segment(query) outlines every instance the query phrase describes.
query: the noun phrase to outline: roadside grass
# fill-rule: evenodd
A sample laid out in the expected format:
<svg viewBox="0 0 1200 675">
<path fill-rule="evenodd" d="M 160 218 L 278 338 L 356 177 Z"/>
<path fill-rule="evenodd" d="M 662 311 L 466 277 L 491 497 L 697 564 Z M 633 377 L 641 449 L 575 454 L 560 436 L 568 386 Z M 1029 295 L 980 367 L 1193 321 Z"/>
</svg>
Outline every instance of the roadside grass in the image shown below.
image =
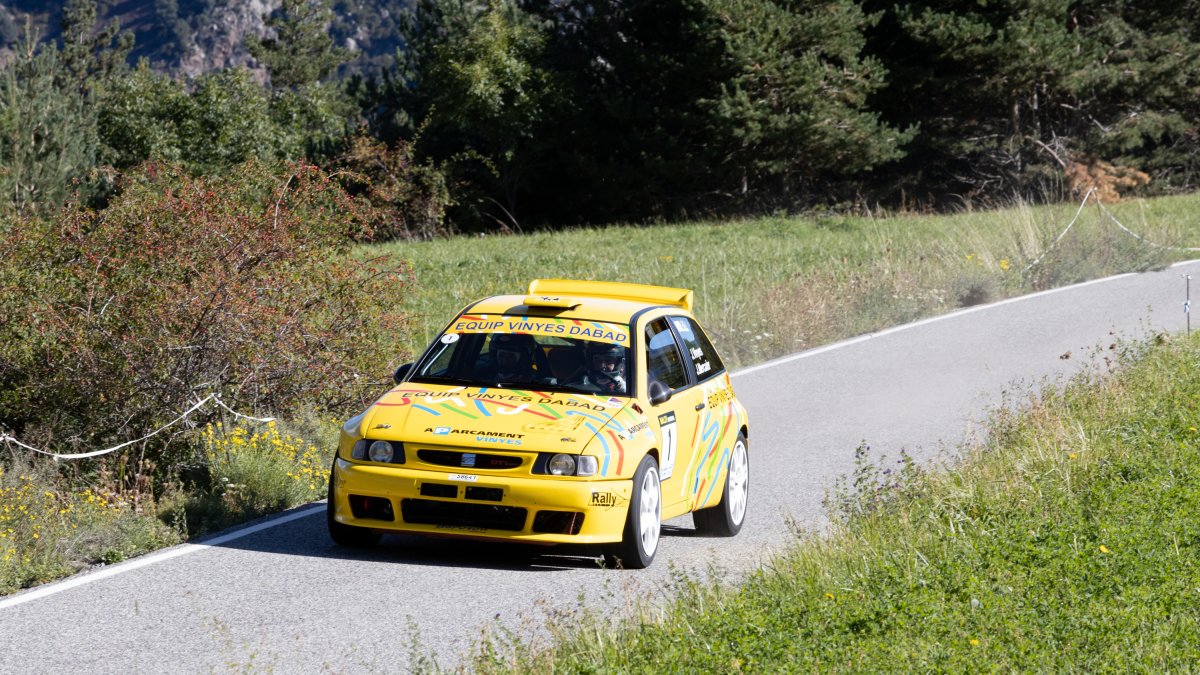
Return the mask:
<svg viewBox="0 0 1200 675">
<path fill-rule="evenodd" d="M 523 292 L 532 278 L 554 277 L 613 280 L 692 288 L 696 295 L 696 310 L 730 367 L 743 366 L 837 340 L 969 306 L 1113 274 L 1153 269 L 1193 255 L 1159 246 L 1200 246 L 1200 194 L 1125 202 L 1107 207 L 1121 222 L 1153 244 L 1143 242 L 1119 230 L 1095 204 L 1088 202 L 1071 231 L 1055 246 L 1051 244 L 1079 210 L 1078 203 L 1036 207 L 1018 202 L 1008 209 L 943 216 L 854 217 L 837 215 L 639 227 L 621 226 L 518 235 L 459 238 L 365 246 L 358 252 L 395 251 L 412 265 L 415 283 L 403 306 L 414 328 L 399 348 L 415 356 L 466 303 L 487 295 Z"/>
<path fill-rule="evenodd" d="M 289 423 L 214 425 L 197 430 L 203 454 L 192 467 L 180 467 L 178 481 L 164 486 L 152 484 L 153 466 L 129 466 L 123 458 L 99 460 L 99 469 L 87 473 L 62 470 L 47 462 L 23 461 L 0 467 L 0 595 L 65 576 L 95 564 L 110 564 L 324 497 L 326 474 L 334 452 L 339 422 L 314 416 Z"/>
<path fill-rule="evenodd" d="M 416 354 L 464 304 L 487 294 L 522 292 L 532 277 L 564 277 L 618 280 L 694 288 L 698 312 L 731 367 L 739 367 L 836 340 L 968 306 L 1115 273 L 1155 268 L 1188 255 L 1143 242 L 1118 230 L 1095 205 L 1083 209 L 1074 228 L 1056 245 L 1051 244 L 1077 211 L 1077 204 L 1036 207 L 1017 203 L 1010 209 L 943 216 L 854 217 L 835 215 L 640 227 L 619 226 L 511 236 L 469 237 L 360 247 L 355 256 L 394 250 L 411 263 L 416 280 L 402 310 L 410 317 L 411 332 L 397 336 L 397 353 Z M 228 427 L 211 436 L 198 431 L 172 442 L 192 443 L 198 450 L 191 466 L 172 467 L 173 482 L 162 485 L 155 467 L 143 465 L 130 453 L 59 469 L 13 452 L 0 479 L 0 595 L 66 575 L 93 564 L 114 562 L 324 496 L 323 475 L 332 456 L 338 424 L 315 413 L 304 419 L 283 421 L 278 428 Z M 1200 194 L 1121 203 L 1109 207 L 1118 218 L 1149 241 L 1168 246 L 1200 244 Z M 367 374 L 384 383 L 390 372 Z M 381 365 L 395 357 L 381 354 Z"/>
<path fill-rule="evenodd" d="M 1143 343 L 1117 345 L 1100 356 L 1110 362 L 1072 379 L 1061 391 L 1051 386 L 1018 408 L 996 412 L 986 443 L 962 448 L 962 461 L 945 470 L 924 471 L 905 458 L 873 464 L 863 452 L 856 472 L 829 497 L 833 531 L 819 536 L 800 536 L 796 545 L 735 588 L 686 578 L 676 580 L 676 599 L 663 606 L 646 606 L 614 627 L 611 617 L 573 614 L 553 622 L 548 645 L 493 638 L 482 643 L 469 669 L 481 672 L 635 672 L 1018 671 L 1190 672 L 1200 660 L 1200 399 L 1200 337 L 1159 337 Z"/>
</svg>

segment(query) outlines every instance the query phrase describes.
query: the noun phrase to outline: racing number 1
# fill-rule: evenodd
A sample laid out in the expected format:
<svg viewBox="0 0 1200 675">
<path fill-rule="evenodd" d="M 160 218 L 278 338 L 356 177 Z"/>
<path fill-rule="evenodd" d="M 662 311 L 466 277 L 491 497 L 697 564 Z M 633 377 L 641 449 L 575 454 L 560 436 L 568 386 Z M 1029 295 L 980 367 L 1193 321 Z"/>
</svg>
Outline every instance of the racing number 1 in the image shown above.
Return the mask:
<svg viewBox="0 0 1200 675">
<path fill-rule="evenodd" d="M 658 417 L 662 438 L 662 460 L 659 472 L 662 480 L 670 479 L 675 461 L 677 448 L 677 433 L 675 416 L 673 412 L 668 412 Z"/>
</svg>

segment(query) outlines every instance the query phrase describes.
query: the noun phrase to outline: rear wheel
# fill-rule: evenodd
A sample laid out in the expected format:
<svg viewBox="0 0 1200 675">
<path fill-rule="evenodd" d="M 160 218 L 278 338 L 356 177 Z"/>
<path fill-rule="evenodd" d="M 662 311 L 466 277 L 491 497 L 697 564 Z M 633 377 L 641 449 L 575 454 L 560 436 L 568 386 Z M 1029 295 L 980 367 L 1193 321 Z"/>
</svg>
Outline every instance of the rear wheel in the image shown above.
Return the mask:
<svg viewBox="0 0 1200 675">
<path fill-rule="evenodd" d="M 661 487 L 657 463 L 652 456 L 647 455 L 641 461 L 634 475 L 633 489 L 622 542 L 606 551 L 605 559 L 608 566 L 632 569 L 647 568 L 655 558 L 661 533 Z"/>
<path fill-rule="evenodd" d="M 327 496 L 327 526 L 331 539 L 338 545 L 357 548 L 367 548 L 375 546 L 381 539 L 380 533 L 370 529 L 347 525 L 339 522 L 335 518 L 335 490 L 334 485 L 336 468 L 331 468 Z"/>
<path fill-rule="evenodd" d="M 721 502 L 712 507 L 693 511 L 693 519 L 696 529 L 702 533 L 712 536 L 728 537 L 736 535 L 740 530 L 744 521 L 748 503 L 749 485 L 749 463 L 746 439 L 740 432 L 731 456 Z"/>
</svg>

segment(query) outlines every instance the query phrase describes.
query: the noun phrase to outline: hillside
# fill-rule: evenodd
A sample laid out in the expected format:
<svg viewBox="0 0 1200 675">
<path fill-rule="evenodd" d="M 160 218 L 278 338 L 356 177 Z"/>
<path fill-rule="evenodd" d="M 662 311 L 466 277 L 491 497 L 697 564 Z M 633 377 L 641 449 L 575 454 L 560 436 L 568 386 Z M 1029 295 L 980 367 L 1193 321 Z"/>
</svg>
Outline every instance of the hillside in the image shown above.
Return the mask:
<svg viewBox="0 0 1200 675">
<path fill-rule="evenodd" d="M 147 59 L 157 70 L 193 77 L 207 71 L 241 65 L 256 66 L 244 45 L 247 35 L 265 35 L 264 16 L 279 8 L 282 0 L 97 0 L 97 11 L 102 27 L 114 22 L 135 36 L 135 47 L 130 60 Z M 400 42 L 398 30 L 400 14 L 408 3 L 404 0 L 337 0 L 331 3 L 335 18 L 329 30 L 338 44 L 359 56 L 346 68 L 359 71 L 389 64 Z M 0 51 L 7 56 L 24 38 L 26 21 L 40 40 L 58 39 L 59 19 L 65 0 L 1 0 L 0 5 Z"/>
</svg>

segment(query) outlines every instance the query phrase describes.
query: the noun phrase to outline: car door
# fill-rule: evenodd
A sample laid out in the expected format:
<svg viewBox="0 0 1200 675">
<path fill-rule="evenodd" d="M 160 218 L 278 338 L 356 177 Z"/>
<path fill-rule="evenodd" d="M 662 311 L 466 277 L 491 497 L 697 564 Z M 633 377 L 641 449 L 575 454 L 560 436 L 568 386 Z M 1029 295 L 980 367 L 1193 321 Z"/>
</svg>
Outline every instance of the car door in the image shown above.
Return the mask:
<svg viewBox="0 0 1200 675">
<path fill-rule="evenodd" d="M 655 380 L 663 383 L 672 394 L 667 401 L 651 408 L 648 417 L 651 425 L 657 425 L 660 441 L 659 473 L 662 484 L 664 519 L 686 511 L 691 492 L 687 476 L 692 472 L 701 431 L 698 414 L 705 405 L 704 396 L 698 388 L 677 336 L 666 316 L 647 321 L 644 333 L 647 386 Z"/>
<path fill-rule="evenodd" d="M 695 404 L 693 408 L 697 430 L 694 435 L 693 459 L 687 471 L 685 495 L 690 501 L 690 509 L 712 506 L 720 500 L 725 469 L 729 461 L 729 454 L 736 440 L 742 418 L 721 359 L 700 327 L 692 318 L 684 316 L 670 316 L 669 322 L 683 351 L 691 379 L 695 384 L 690 390 L 689 403 Z"/>
</svg>

